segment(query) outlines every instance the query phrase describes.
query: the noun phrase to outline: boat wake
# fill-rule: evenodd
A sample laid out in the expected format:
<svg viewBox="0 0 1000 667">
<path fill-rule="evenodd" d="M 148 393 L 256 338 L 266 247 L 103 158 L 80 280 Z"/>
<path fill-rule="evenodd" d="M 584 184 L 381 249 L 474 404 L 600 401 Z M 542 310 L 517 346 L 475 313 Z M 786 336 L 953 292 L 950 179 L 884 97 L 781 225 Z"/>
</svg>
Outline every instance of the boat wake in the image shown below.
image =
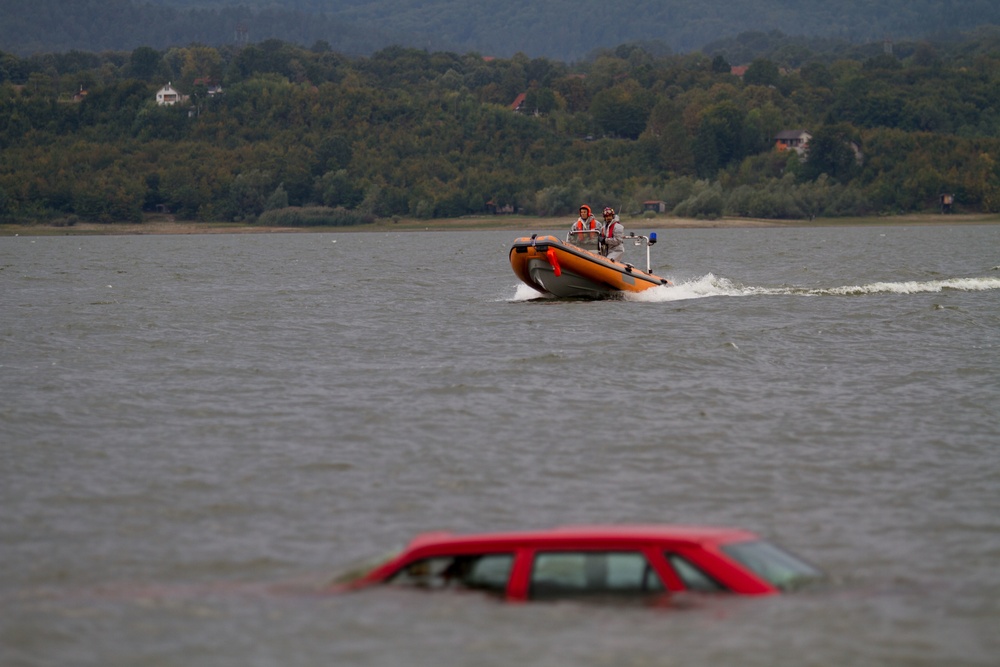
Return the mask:
<svg viewBox="0 0 1000 667">
<path fill-rule="evenodd" d="M 625 301 L 658 303 L 724 296 L 734 297 L 747 296 L 859 296 L 883 294 L 912 294 L 942 292 L 947 290 L 964 291 L 982 291 L 1000 289 L 1000 278 L 993 277 L 975 278 L 956 278 L 926 281 L 881 282 L 825 288 L 775 287 L 746 286 L 726 278 L 721 278 L 710 273 L 690 280 L 677 282 L 672 286 L 654 287 L 641 292 L 624 294 Z M 548 300 L 554 297 L 543 296 L 525 284 L 517 284 L 515 296 L 510 301 Z"/>
<path fill-rule="evenodd" d="M 795 295 L 800 296 L 854 296 L 884 294 L 911 294 L 941 292 L 946 290 L 967 291 L 980 291 L 1000 289 L 1000 278 L 956 278 L 928 281 L 883 282 L 827 288 L 774 287 L 745 286 L 725 278 L 721 278 L 710 273 L 688 281 L 677 282 L 674 286 L 657 287 L 624 296 L 627 301 L 650 302 L 667 302 L 721 296 Z"/>
</svg>

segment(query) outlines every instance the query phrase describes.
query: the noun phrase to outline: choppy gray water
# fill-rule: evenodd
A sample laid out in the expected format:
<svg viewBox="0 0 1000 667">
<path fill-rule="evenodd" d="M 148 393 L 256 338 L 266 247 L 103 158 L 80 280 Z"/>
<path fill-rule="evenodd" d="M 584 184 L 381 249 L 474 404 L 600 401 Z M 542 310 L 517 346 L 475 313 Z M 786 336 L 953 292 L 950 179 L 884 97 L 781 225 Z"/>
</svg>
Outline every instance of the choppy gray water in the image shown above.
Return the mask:
<svg viewBox="0 0 1000 667">
<path fill-rule="evenodd" d="M 176 236 L 0 238 L 0 665 L 74 665 L 996 665 L 1000 643 L 1000 226 L 899 227 L 661 231 L 653 268 L 678 284 L 632 300 L 588 303 L 533 299 L 509 269 L 506 252 L 517 233 L 345 233 Z M 833 578 L 829 589 L 769 599 L 713 599 L 665 610 L 567 603 L 510 606 L 486 597 L 378 590 L 346 596 L 320 594 L 319 587 L 345 564 L 404 542 L 417 531 L 524 528 L 581 522 L 672 522 L 735 525 L 758 531 L 823 567 Z"/>
</svg>

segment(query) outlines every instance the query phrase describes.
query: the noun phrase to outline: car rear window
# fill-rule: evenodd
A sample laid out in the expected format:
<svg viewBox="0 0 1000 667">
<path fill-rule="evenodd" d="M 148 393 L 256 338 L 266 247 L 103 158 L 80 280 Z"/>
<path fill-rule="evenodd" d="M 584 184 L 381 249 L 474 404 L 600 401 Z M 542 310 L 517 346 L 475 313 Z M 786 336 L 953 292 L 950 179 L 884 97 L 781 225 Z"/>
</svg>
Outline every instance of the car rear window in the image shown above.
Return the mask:
<svg viewBox="0 0 1000 667">
<path fill-rule="evenodd" d="M 822 572 L 799 558 L 776 546 L 764 541 L 749 541 L 722 545 L 722 550 L 731 557 L 778 588 L 785 591 L 796 589 L 807 583 L 815 581 L 822 577 Z"/>
<path fill-rule="evenodd" d="M 636 552 L 541 552 L 536 555 L 532 569 L 529 596 L 535 599 L 594 594 L 635 595 L 664 592 L 664 587 L 658 575 L 650 566 L 643 554 Z"/>
<path fill-rule="evenodd" d="M 434 557 L 416 561 L 402 568 L 389 579 L 387 583 L 424 588 L 469 588 L 500 592 L 505 592 L 513 560 L 513 554 L 507 553 Z"/>
</svg>

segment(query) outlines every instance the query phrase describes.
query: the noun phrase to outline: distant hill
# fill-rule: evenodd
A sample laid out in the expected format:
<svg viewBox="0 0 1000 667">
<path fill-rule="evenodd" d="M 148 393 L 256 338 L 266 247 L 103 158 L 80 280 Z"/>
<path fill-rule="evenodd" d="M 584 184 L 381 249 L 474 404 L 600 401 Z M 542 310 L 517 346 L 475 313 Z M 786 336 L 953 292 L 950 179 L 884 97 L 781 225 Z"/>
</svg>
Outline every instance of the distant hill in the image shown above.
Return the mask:
<svg viewBox="0 0 1000 667">
<path fill-rule="evenodd" d="M 148 4 L 125 0 L 0 0 L 0 51 L 22 56 L 45 53 L 120 51 L 129 51 L 141 46 L 148 46 L 159 50 L 196 43 L 211 46 L 276 39 L 307 47 L 319 42 L 327 42 L 331 48 L 349 55 L 364 55 L 388 45 L 406 41 L 404 37 L 383 32 L 373 25 L 363 29 L 327 14 L 312 13 L 293 7 L 248 7 L 246 3 L 212 4 L 202 7 L 192 7 L 186 2 Z"/>
<path fill-rule="evenodd" d="M 708 43 L 751 31 L 779 31 L 788 35 L 845 40 L 854 44 L 941 36 L 941 32 L 967 30 L 982 24 L 1000 24 L 1000 3 L 995 0 L 641 0 L 467 0 L 144 0 L 0 0 L 0 51 L 21 55 L 44 52 L 130 50 L 143 45 L 160 49 L 197 43 L 216 46 L 241 40 L 256 42 L 274 38 L 308 47 L 319 41 L 347 55 L 365 55 L 394 44 L 437 51 L 474 52 L 506 58 L 518 52 L 568 62 L 582 59 L 596 50 L 634 42 L 662 52 L 695 52 Z"/>
</svg>

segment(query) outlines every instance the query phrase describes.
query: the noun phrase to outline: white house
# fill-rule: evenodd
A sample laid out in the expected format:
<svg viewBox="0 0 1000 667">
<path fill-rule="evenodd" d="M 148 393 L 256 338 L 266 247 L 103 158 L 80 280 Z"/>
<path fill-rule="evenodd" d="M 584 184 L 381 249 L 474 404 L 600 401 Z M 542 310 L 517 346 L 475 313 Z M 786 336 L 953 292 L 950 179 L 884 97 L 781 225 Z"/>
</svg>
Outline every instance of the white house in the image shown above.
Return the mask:
<svg viewBox="0 0 1000 667">
<path fill-rule="evenodd" d="M 168 84 L 160 89 L 156 94 L 156 101 L 158 105 L 172 105 L 177 103 L 182 100 L 182 96 L 174 89 L 168 81 Z"/>
</svg>

